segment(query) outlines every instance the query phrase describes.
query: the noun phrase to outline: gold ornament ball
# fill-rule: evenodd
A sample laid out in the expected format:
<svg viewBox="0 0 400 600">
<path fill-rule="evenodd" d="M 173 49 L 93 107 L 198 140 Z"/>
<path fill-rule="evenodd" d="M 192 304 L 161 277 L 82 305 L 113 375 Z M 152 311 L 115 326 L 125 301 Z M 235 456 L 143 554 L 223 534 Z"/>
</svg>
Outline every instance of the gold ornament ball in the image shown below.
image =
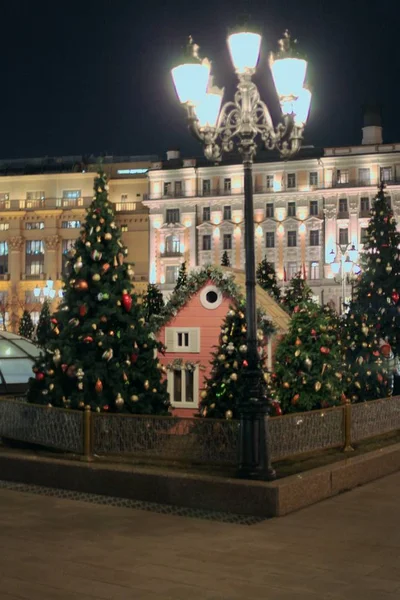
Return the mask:
<svg viewBox="0 0 400 600">
<path fill-rule="evenodd" d="M 124 401 L 120 393 L 118 393 L 118 394 L 115 401 L 116 406 L 119 407 L 123 406 L 124 402 Z"/>
<path fill-rule="evenodd" d="M 105 233 L 104 238 L 105 240 L 110 241 L 112 238 L 112 234 L 110 233 Z"/>
<path fill-rule="evenodd" d="M 210 406 L 211 409 L 214 409 L 216 405 L 214 404 L 216 403 L 212 403 Z"/>
<path fill-rule="evenodd" d="M 100 275 L 96 273 L 92 276 L 92 280 L 97 282 L 100 281 Z"/>
<path fill-rule="evenodd" d="M 227 420 L 228 420 L 232 419 L 233 415 L 232 411 L 231 410 L 227 410 L 229 411 L 226 411 L 225 416 Z"/>
<path fill-rule="evenodd" d="M 237 381 L 238 377 L 239 376 L 235 373 L 232 373 L 230 376 L 230 377 L 233 381 Z"/>
<path fill-rule="evenodd" d="M 147 379 L 144 383 L 144 387 L 147 391 L 149 388 L 149 382 Z"/>
<path fill-rule="evenodd" d="M 322 386 L 321 382 L 317 381 L 314 386 L 315 391 L 317 392 L 321 390 Z"/>
<path fill-rule="evenodd" d="M 137 402 L 139 399 L 140 398 L 136 395 L 132 395 L 130 398 L 132 402 Z"/>
</svg>

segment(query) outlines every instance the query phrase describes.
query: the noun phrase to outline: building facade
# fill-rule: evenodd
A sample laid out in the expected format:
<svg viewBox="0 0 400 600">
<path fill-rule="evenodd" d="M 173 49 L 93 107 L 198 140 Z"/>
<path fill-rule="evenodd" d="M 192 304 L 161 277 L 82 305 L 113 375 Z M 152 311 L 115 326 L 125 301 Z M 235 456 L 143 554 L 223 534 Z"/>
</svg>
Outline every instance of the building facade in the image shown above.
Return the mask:
<svg viewBox="0 0 400 600">
<path fill-rule="evenodd" d="M 265 257 L 274 265 L 281 285 L 285 286 L 292 276 L 300 271 L 307 279 L 316 300 L 322 303 L 332 302 L 338 309 L 351 293 L 351 278 L 359 270 L 355 259 L 350 274 L 345 273 L 345 266 L 342 262 L 353 245 L 361 253 L 371 205 L 381 179 L 385 181 L 397 222 L 400 223 L 400 144 L 382 144 L 382 127 L 367 122 L 364 127 L 362 144 L 358 146 L 318 149 L 305 146 L 294 160 L 284 161 L 260 153 L 253 167 L 254 217 L 257 263 Z M 190 269 L 210 263 L 220 264 L 222 255 L 226 250 L 233 268 L 244 268 L 243 168 L 239 158 L 213 165 L 201 159 L 181 159 L 177 151 L 168 152 L 166 161 L 153 163 L 149 173 L 149 195 L 144 202 L 150 212 L 150 281 L 160 284 L 161 289 L 167 294 L 174 286 L 180 263 L 185 260 Z M 339 269 L 332 268 L 332 260 L 336 265 Z"/>
<path fill-rule="evenodd" d="M 34 319 L 38 318 L 40 303 L 34 293 L 35 288 L 45 286 L 46 280 L 52 279 L 56 292 L 61 289 L 61 275 L 64 269 L 68 251 L 80 233 L 80 228 L 93 197 L 93 183 L 98 161 L 77 157 L 66 157 L 58 159 L 17 160 L 0 161 L 0 320 L 5 321 L 8 327 L 15 330 L 24 307 L 31 311 Z M 116 220 L 122 230 L 123 240 L 129 251 L 128 260 L 135 264 L 135 287 L 139 293 L 145 288 L 149 272 L 148 210 L 141 203 L 147 191 L 147 172 L 155 157 L 128 157 L 124 158 L 104 157 L 103 167 L 109 176 L 110 200 L 115 204 Z"/>
</svg>

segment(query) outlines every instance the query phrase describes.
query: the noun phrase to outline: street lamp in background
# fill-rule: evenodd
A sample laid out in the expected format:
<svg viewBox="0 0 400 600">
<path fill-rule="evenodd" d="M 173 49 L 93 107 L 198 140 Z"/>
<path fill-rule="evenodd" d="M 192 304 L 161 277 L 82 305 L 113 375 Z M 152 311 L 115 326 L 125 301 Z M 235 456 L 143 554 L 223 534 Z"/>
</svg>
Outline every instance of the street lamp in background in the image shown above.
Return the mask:
<svg viewBox="0 0 400 600">
<path fill-rule="evenodd" d="M 361 270 L 357 262 L 358 256 L 358 252 L 354 244 L 340 245 L 342 244 L 336 244 L 338 251 L 337 256 L 332 248 L 330 253 L 331 263 L 331 269 L 334 276 L 339 274 L 342 291 L 342 313 L 344 313 L 346 309 L 346 284 L 350 279 L 352 275 L 358 275 Z"/>
<path fill-rule="evenodd" d="M 262 101 L 257 87 L 252 80 L 259 61 L 261 38 L 247 24 L 228 36 L 227 43 L 234 68 L 238 78 L 237 89 L 233 100 L 222 105 L 224 90 L 213 85 L 210 61 L 199 58 L 198 47 L 190 37 L 185 59 L 171 71 L 178 97 L 187 112 L 190 131 L 203 145 L 206 158 L 215 163 L 221 161 L 223 154 L 237 149 L 242 156 L 244 171 L 244 204 L 246 275 L 247 365 L 249 396 L 240 402 L 240 442 L 239 475 L 244 477 L 273 478 L 274 474 L 269 458 L 267 421 L 268 401 L 262 394 L 262 375 L 257 348 L 256 294 L 252 165 L 259 142 L 268 150 L 277 150 L 284 160 L 294 156 L 301 147 L 304 127 L 308 117 L 312 93 L 304 87 L 307 64 L 299 55 L 287 31 L 279 42 L 279 52 L 270 56 L 270 65 L 282 113 L 282 121 L 275 128 L 267 105 Z M 267 69 L 266 60 L 263 67 Z"/>
<path fill-rule="evenodd" d="M 50 279 L 46 281 L 46 285 L 43 287 L 36 286 L 33 291 L 35 297 L 40 303 L 44 303 L 47 300 L 51 302 L 56 296 L 56 291 L 54 288 L 54 282 Z M 59 290 L 58 295 L 61 299 L 62 295 L 62 290 Z"/>
</svg>

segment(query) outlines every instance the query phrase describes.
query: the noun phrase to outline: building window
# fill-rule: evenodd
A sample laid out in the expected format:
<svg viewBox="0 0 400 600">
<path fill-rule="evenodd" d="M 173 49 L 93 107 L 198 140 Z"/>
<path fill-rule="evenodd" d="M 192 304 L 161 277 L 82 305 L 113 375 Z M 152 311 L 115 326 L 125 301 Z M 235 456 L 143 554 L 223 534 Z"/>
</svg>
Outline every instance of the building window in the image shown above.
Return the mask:
<svg viewBox="0 0 400 600">
<path fill-rule="evenodd" d="M 170 182 L 164 182 L 163 189 L 163 195 L 166 196 L 170 196 L 172 191 L 172 183 Z"/>
<path fill-rule="evenodd" d="M 203 207 L 203 221 L 208 222 L 211 220 L 211 212 L 210 207 Z"/>
<path fill-rule="evenodd" d="M 170 235 L 166 237 L 165 242 L 165 254 L 168 255 L 179 255 L 180 253 L 180 240 L 178 236 L 172 235 Z"/>
<path fill-rule="evenodd" d="M 34 294 L 33 290 L 26 290 L 25 293 L 25 304 L 33 304 L 37 303 L 38 299 L 34 296 Z"/>
<path fill-rule="evenodd" d="M 350 183 L 349 182 L 349 171 L 347 170 L 337 170 L 337 183 L 341 185 Z"/>
<path fill-rule="evenodd" d="M 224 181 L 224 192 L 228 193 L 231 192 L 231 179 L 229 178 L 225 178 Z"/>
<path fill-rule="evenodd" d="M 71 220 L 67 221 L 62 221 L 61 224 L 61 228 L 69 229 L 70 228 L 72 229 L 81 227 L 81 221 L 77 220 Z"/>
<path fill-rule="evenodd" d="M 316 200 L 311 200 L 309 206 L 309 212 L 310 216 L 318 216 L 318 201 Z"/>
<path fill-rule="evenodd" d="M 9 223 L 0 223 L 0 231 L 5 231 L 9 230 Z"/>
<path fill-rule="evenodd" d="M 44 200 L 45 198 L 45 192 L 43 191 L 31 191 L 26 193 L 26 199 L 27 201 L 36 200 Z"/>
<path fill-rule="evenodd" d="M 266 217 L 269 218 L 274 218 L 274 207 L 273 203 L 267 203 L 266 206 Z"/>
<path fill-rule="evenodd" d="M 0 192 L 0 202 L 4 202 L 9 201 L 9 193 L 4 192 Z"/>
<path fill-rule="evenodd" d="M 81 196 L 81 190 L 63 190 L 63 198 L 66 199 L 79 199 Z"/>
<path fill-rule="evenodd" d="M 211 235 L 203 235 L 202 240 L 202 249 L 203 251 L 207 251 L 211 250 Z"/>
<path fill-rule="evenodd" d="M 44 254 L 44 245 L 43 241 L 39 240 L 32 240 L 26 242 L 26 254 L 29 255 L 33 255 Z"/>
<path fill-rule="evenodd" d="M 348 212 L 348 207 L 347 198 L 342 198 L 340 199 L 339 200 L 339 213 L 343 214 Z"/>
<path fill-rule="evenodd" d="M 361 227 L 360 232 L 360 240 L 361 244 L 365 244 L 368 240 L 368 236 L 367 234 L 368 228 L 364 227 Z"/>
<path fill-rule="evenodd" d="M 291 217 L 295 217 L 296 215 L 296 203 L 294 202 L 289 202 L 288 205 L 288 216 Z"/>
<path fill-rule="evenodd" d="M 128 202 L 128 194 L 121 194 L 121 202 L 124 203 Z"/>
<path fill-rule="evenodd" d="M 319 230 L 311 230 L 310 233 L 310 246 L 318 246 L 320 245 L 319 236 Z"/>
<path fill-rule="evenodd" d="M 380 171 L 381 175 L 381 181 L 384 182 L 389 182 L 393 180 L 392 173 L 392 167 L 382 167 Z"/>
<path fill-rule="evenodd" d="M 231 206 L 224 206 L 223 209 L 223 220 L 231 220 L 232 216 L 231 215 Z"/>
<path fill-rule="evenodd" d="M 175 195 L 175 196 L 179 196 L 182 195 L 182 182 L 180 181 L 175 181 L 174 187 Z"/>
<path fill-rule="evenodd" d="M 342 245 L 348 245 L 348 229 L 346 228 L 340 228 L 339 231 L 339 244 Z"/>
<path fill-rule="evenodd" d="M 182 353 L 180 352 L 193 353 L 200 353 L 200 329 L 196 327 L 174 328 L 176 327 L 165 327 L 165 343 L 167 352 Z"/>
<path fill-rule="evenodd" d="M 359 171 L 359 181 L 361 185 L 370 185 L 370 169 L 368 168 L 360 168 Z"/>
<path fill-rule="evenodd" d="M 26 222 L 25 225 L 25 229 L 27 230 L 44 229 L 44 222 L 40 221 L 41 222 Z"/>
<path fill-rule="evenodd" d="M 267 175 L 266 178 L 266 188 L 269 189 L 273 189 L 274 187 L 274 175 Z"/>
<path fill-rule="evenodd" d="M 128 225 L 126 224 L 122 224 L 121 227 L 121 231 L 122 233 L 127 232 L 128 232 Z"/>
<path fill-rule="evenodd" d="M 309 185 L 312 186 L 318 186 L 318 172 L 310 172 L 309 175 Z"/>
<path fill-rule="evenodd" d="M 166 212 L 166 220 L 167 224 L 172 224 L 179 223 L 180 221 L 180 213 L 179 209 L 167 209 Z"/>
<path fill-rule="evenodd" d="M 275 232 L 266 232 L 266 248 L 274 248 L 275 246 Z"/>
<path fill-rule="evenodd" d="M 179 266 L 167 266 L 166 269 L 166 283 L 169 284 L 175 284 L 178 278 Z"/>
<path fill-rule="evenodd" d="M 287 236 L 287 243 L 288 247 L 296 247 L 297 245 L 297 231 L 293 230 L 292 231 L 288 231 Z"/>
<path fill-rule="evenodd" d="M 310 280 L 316 280 L 320 278 L 320 267 L 319 262 L 312 262 L 310 263 L 309 276 Z"/>
<path fill-rule="evenodd" d="M 232 248 L 232 238 L 231 234 L 224 234 L 223 237 L 223 250 L 231 250 Z"/>
<path fill-rule="evenodd" d="M 369 197 L 362 197 L 360 200 L 360 211 L 364 213 L 369 212 L 370 208 L 369 201 Z"/>
<path fill-rule="evenodd" d="M 35 326 L 37 325 L 40 317 L 40 311 L 31 311 L 30 314 L 34 327 Z"/>
<path fill-rule="evenodd" d="M 178 332 L 177 335 L 177 344 L 178 348 L 189 348 L 190 344 L 189 343 L 189 332 Z"/>
<path fill-rule="evenodd" d="M 202 181 L 202 188 L 203 196 L 206 196 L 211 194 L 211 180 L 209 179 L 207 179 Z"/>
<path fill-rule="evenodd" d="M 74 239 L 65 239 L 67 240 L 62 240 L 62 273 L 65 274 L 66 272 L 66 263 L 67 263 L 69 259 L 68 254 L 70 250 L 74 247 L 75 241 Z"/>
<path fill-rule="evenodd" d="M 8 245 L 7 241 L 1 241 L 0 244 L 0 274 L 3 275 L 7 273 L 8 273 Z"/>
<path fill-rule="evenodd" d="M 296 188 L 296 174 L 294 173 L 289 173 L 287 176 L 287 188 L 290 189 Z"/>
<path fill-rule="evenodd" d="M 289 280 L 293 278 L 297 273 L 298 271 L 297 266 L 297 262 L 289 262 L 287 272 Z"/>
<path fill-rule="evenodd" d="M 185 406 L 196 407 L 198 400 L 198 370 L 197 366 L 194 370 L 188 369 L 175 369 L 169 372 L 168 377 L 168 392 L 173 406 Z"/>
</svg>

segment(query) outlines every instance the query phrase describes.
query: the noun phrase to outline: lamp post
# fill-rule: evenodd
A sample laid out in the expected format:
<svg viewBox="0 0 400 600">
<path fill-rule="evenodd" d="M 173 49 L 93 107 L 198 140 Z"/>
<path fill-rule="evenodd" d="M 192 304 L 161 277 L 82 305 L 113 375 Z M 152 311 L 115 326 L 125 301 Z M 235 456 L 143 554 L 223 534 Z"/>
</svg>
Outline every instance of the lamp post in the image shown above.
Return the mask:
<svg viewBox="0 0 400 600">
<path fill-rule="evenodd" d="M 268 436 L 266 415 L 268 410 L 268 400 L 263 394 L 262 375 L 257 346 L 256 292 L 252 165 L 260 140 L 267 150 L 278 150 L 281 156 L 286 159 L 296 154 L 301 146 L 304 127 L 308 117 L 312 94 L 304 86 L 307 64 L 298 54 L 287 31 L 279 44 L 279 52 L 270 56 L 270 65 L 282 112 L 282 121 L 275 128 L 267 105 L 261 100 L 259 92 L 252 78 L 256 70 L 260 54 L 261 36 L 253 32 L 246 26 L 228 36 L 227 41 L 233 65 L 238 78 L 237 89 L 233 101 L 227 102 L 221 107 L 224 90 L 213 86 L 211 74 L 211 65 L 207 58 L 201 59 L 198 54 L 199 48 L 190 37 L 185 60 L 171 71 L 179 101 L 186 108 L 190 132 L 203 144 L 205 157 L 214 163 L 221 161 L 223 154 L 237 149 L 242 156 L 244 172 L 244 203 L 246 278 L 247 359 L 248 398 L 241 400 L 239 405 L 240 423 L 239 464 L 239 476 L 269 479 L 275 477 L 269 457 L 267 440 Z"/>
<path fill-rule="evenodd" d="M 356 274 L 360 273 L 360 268 L 356 263 L 358 256 L 358 252 L 354 244 L 343 245 L 336 243 L 338 250 L 338 254 L 337 256 L 332 248 L 330 253 L 331 261 L 331 270 L 334 275 L 340 274 L 340 280 L 342 292 L 342 313 L 344 313 L 346 309 L 346 283 L 349 277 L 352 272 Z M 335 276 L 334 279 L 336 281 Z"/>
<path fill-rule="evenodd" d="M 33 291 L 35 297 L 39 302 L 43 304 L 46 300 L 51 301 L 55 298 L 56 294 L 56 290 L 54 288 L 54 282 L 50 279 L 46 281 L 46 285 L 43 287 L 36 286 Z M 62 290 L 59 290 L 58 295 L 60 297 L 62 297 Z"/>
</svg>

